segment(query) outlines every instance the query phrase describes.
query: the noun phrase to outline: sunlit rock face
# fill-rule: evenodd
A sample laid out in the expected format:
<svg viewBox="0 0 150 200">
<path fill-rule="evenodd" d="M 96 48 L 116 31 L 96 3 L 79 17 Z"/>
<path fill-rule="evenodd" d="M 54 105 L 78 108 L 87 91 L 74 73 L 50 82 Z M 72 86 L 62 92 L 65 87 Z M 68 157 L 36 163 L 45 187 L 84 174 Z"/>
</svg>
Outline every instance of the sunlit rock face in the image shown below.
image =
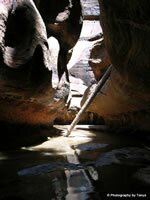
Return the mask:
<svg viewBox="0 0 150 200">
<path fill-rule="evenodd" d="M 150 2 L 148 1 L 132 0 L 134 1 L 114 0 L 99 0 L 100 6 L 100 21 L 103 29 L 104 35 L 105 45 L 109 55 L 110 60 L 113 65 L 112 73 L 109 79 L 103 88 L 101 92 L 97 97 L 91 106 L 91 110 L 95 112 L 104 117 L 106 121 L 118 127 L 120 126 L 124 128 L 129 127 L 127 128 L 142 130 L 150 130 L 150 58 L 149 54 L 150 50 L 150 36 L 149 38 L 150 28 L 149 24 L 150 18 Z"/>
<path fill-rule="evenodd" d="M 93 71 L 94 75 L 97 81 L 98 80 L 102 77 L 102 76 L 110 64 L 111 64 L 110 61 L 108 54 L 105 47 L 103 36 L 100 36 L 102 37 L 98 40 L 97 41 L 93 46 L 91 50 L 89 62 L 89 64 L 91 67 Z"/>
<path fill-rule="evenodd" d="M 67 74 L 67 68 L 66 68 L 68 60 L 69 60 L 70 56 L 68 53 L 69 50 L 73 48 L 79 38 L 82 26 L 82 8 L 80 2 L 80 0 L 60 0 L 62 1 L 56 0 L 34 0 L 35 3 L 43 19 L 46 26 L 48 37 L 52 36 L 56 38 L 58 40 L 60 47 L 60 49 L 58 57 L 58 74 L 60 78 L 65 71 Z"/>
<path fill-rule="evenodd" d="M 65 105 L 65 101 L 68 95 L 69 86 L 64 77 L 61 81 L 61 86 L 58 91 L 52 88 L 52 69 L 50 64 L 51 54 L 48 45 L 45 25 L 39 13 L 32 0 L 13 1 L 9 0 L 7 1 L 0 1 L 0 121 L 3 121 L 13 123 L 38 124 L 51 124 L 58 114 L 61 114 Z"/>
</svg>

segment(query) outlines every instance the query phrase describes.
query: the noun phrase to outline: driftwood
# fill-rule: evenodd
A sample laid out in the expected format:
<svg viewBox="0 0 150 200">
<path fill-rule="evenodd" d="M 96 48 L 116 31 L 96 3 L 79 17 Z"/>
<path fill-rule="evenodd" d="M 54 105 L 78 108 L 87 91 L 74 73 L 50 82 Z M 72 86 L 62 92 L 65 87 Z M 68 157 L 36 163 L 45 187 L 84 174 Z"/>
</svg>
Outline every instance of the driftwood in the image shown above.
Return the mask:
<svg viewBox="0 0 150 200">
<path fill-rule="evenodd" d="M 67 128 L 67 132 L 63 135 L 67 137 L 68 136 L 72 133 L 71 132 L 77 123 L 79 122 L 81 115 L 87 108 L 93 100 L 97 94 L 101 89 L 107 80 L 110 75 L 111 71 L 112 65 L 110 65 L 105 73 L 98 83 L 95 88 L 91 94 L 85 102 L 78 113 L 77 114 L 75 118 L 68 129 Z"/>
</svg>

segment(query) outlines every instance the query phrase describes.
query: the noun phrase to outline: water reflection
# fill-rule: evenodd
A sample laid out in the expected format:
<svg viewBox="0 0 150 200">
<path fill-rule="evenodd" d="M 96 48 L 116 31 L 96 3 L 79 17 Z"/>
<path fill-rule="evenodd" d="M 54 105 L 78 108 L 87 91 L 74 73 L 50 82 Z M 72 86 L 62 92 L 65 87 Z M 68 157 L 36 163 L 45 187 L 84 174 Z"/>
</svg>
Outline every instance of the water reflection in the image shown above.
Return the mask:
<svg viewBox="0 0 150 200">
<path fill-rule="evenodd" d="M 66 138 L 49 135 L 50 139 L 40 145 L 21 149 L 0 151 L 0 200 L 13 199 L 28 200 L 32 199 L 45 200 L 65 199 L 70 200 L 84 200 L 88 199 L 95 200 L 106 199 L 108 193 L 144 193 L 148 196 L 150 180 L 150 162 L 149 139 L 144 139 L 137 135 L 136 137 L 116 134 L 110 134 L 106 132 L 86 131 L 76 130 L 70 138 Z"/>
</svg>

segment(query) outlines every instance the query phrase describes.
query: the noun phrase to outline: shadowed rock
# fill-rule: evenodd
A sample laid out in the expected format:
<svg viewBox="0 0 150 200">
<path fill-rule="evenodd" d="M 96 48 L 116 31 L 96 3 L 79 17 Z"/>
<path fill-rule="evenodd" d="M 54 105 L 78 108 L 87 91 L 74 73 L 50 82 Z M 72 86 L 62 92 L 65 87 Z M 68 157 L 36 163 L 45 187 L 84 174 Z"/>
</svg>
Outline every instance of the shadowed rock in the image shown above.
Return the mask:
<svg viewBox="0 0 150 200">
<path fill-rule="evenodd" d="M 50 0 L 52 1 L 46 0 L 42 0 L 40 1 L 34 0 L 41 15 L 45 23 L 47 30 L 48 37 L 52 36 L 56 38 L 59 41 L 60 49 L 58 57 L 58 75 L 60 79 L 62 75 L 65 71 L 68 79 L 67 64 L 70 56 L 68 53 L 69 50 L 73 48 L 79 38 L 82 26 L 82 10 L 80 2 L 80 0 L 61 0 L 61 2 L 58 0 Z"/>
<path fill-rule="evenodd" d="M 5 121 L 10 123 L 39 124 L 51 124 L 58 114 L 62 114 L 57 110 L 63 111 L 65 104 L 65 100 L 68 94 L 69 86 L 67 82 L 63 84 L 61 82 L 62 88 L 58 90 L 62 90 L 58 96 L 57 92 L 52 87 L 51 79 L 52 75 L 52 70 L 50 64 L 50 51 L 48 47 L 46 29 L 43 21 L 39 13 L 32 0 L 13 1 L 9 0 L 7 1 L 0 1 L 0 121 Z M 63 79 L 64 83 L 67 80 Z"/>
<path fill-rule="evenodd" d="M 149 35 L 150 29 L 149 25 L 150 15 L 150 9 L 149 2 L 145 0 L 143 1 L 128 1 L 120 0 L 122 1 L 112 0 L 99 0 L 100 4 L 100 19 L 104 34 L 105 45 L 109 55 L 113 68 L 111 75 L 109 79 L 91 106 L 90 111 L 95 112 L 104 117 L 105 120 L 116 127 L 129 128 L 136 130 L 150 130 L 150 68 L 150 59 L 149 55 L 150 47 L 150 42 Z"/>
</svg>

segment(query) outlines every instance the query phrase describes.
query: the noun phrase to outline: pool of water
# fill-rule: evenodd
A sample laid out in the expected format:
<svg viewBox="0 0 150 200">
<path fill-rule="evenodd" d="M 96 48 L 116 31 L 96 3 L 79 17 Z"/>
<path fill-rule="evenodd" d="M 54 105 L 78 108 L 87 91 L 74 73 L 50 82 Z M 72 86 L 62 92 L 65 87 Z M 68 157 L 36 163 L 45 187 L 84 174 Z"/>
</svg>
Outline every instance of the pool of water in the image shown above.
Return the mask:
<svg viewBox="0 0 150 200">
<path fill-rule="evenodd" d="M 148 135 L 136 134 L 130 134 L 126 133 L 122 134 L 118 134 L 99 131 L 81 130 L 75 130 L 69 138 L 66 138 L 58 134 L 57 135 L 48 133 L 49 137 L 44 141 L 40 140 L 38 145 L 22 146 L 17 147 L 10 145 L 10 148 L 5 148 L 3 143 L 0 153 L 0 200 L 16 199 L 17 200 L 61 200 L 65 199 L 72 200 L 83 200 L 88 199 L 92 200 L 97 199 L 117 199 L 122 198 L 129 199 L 133 198 L 144 199 L 148 199 L 149 195 L 150 181 L 150 149 L 149 142 L 150 138 Z M 11 137 L 11 142 L 5 140 L 5 147 L 13 142 Z"/>
</svg>

